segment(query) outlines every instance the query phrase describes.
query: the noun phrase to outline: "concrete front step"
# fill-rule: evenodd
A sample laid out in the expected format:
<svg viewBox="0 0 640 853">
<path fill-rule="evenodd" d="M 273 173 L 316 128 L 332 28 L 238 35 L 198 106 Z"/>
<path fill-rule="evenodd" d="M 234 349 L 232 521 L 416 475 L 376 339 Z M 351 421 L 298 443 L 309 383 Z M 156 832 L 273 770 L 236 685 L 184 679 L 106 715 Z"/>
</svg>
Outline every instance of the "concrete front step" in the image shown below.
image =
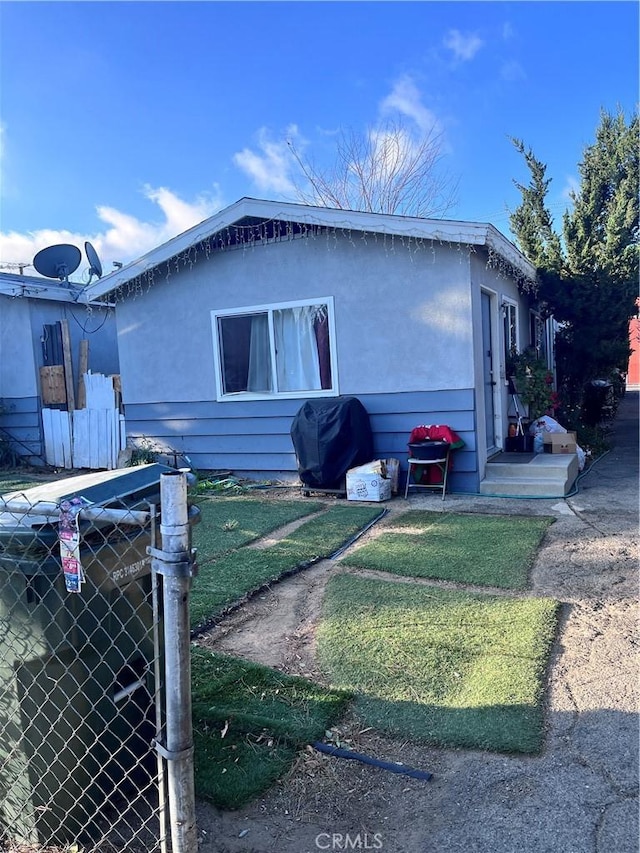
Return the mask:
<svg viewBox="0 0 640 853">
<path fill-rule="evenodd" d="M 537 454 L 526 462 L 508 463 L 502 455 L 499 461 L 487 463 L 484 480 L 480 483 L 480 493 L 486 495 L 497 495 L 562 497 L 569 492 L 579 472 L 578 461 L 576 454 Z"/>
<path fill-rule="evenodd" d="M 577 464 L 577 457 L 545 455 L 540 454 L 527 464 L 510 464 L 506 462 L 488 462 L 486 472 L 488 476 L 509 479 L 531 478 L 554 479 L 565 479 L 572 467 L 569 459 L 575 459 Z"/>
<path fill-rule="evenodd" d="M 511 478 L 485 478 L 480 485 L 480 494 L 489 496 L 494 495 L 519 497 L 520 496 L 543 497 L 564 497 L 568 490 L 565 485 L 554 479 L 548 479 L 532 478 L 527 480 L 523 479 L 517 481 Z"/>
</svg>

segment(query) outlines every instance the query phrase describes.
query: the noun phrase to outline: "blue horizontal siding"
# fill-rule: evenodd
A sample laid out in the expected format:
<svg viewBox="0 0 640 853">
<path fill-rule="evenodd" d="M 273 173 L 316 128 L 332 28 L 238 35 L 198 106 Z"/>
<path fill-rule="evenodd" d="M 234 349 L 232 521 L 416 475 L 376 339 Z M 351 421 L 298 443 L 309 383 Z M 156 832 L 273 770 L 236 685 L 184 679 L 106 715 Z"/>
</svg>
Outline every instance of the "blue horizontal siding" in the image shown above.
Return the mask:
<svg viewBox="0 0 640 853">
<path fill-rule="evenodd" d="M 425 412 L 393 412 L 377 414 L 369 412 L 371 425 L 376 431 L 389 433 L 401 431 L 405 429 L 408 416 L 413 415 L 416 425 L 422 424 L 426 421 L 420 419 L 425 417 Z M 441 411 L 428 413 L 428 424 L 446 424 L 457 432 L 474 431 L 475 422 L 473 410 L 459 412 L 445 412 Z"/>
<path fill-rule="evenodd" d="M 7 416 L 18 418 L 23 418 L 25 422 L 34 423 L 39 421 L 40 402 L 38 396 L 31 396 L 17 398 L 5 397 L 0 399 L 0 419 Z"/>
<path fill-rule="evenodd" d="M 188 457 L 192 466 L 200 470 L 230 470 L 240 476 L 296 480 L 297 464 L 290 433 L 291 423 L 305 400 L 218 402 L 212 401 L 139 403 L 126 405 L 125 414 L 128 437 L 135 443 L 148 441 L 170 457 L 173 453 Z M 407 444 L 411 429 L 422 424 L 445 424 L 458 433 L 465 443 L 465 447 L 455 452 L 451 483 L 452 491 L 477 491 L 479 483 L 475 428 L 474 393 L 472 389 L 405 393 L 356 395 L 368 411 L 374 438 L 374 450 L 377 458 L 398 458 L 406 470 Z"/>
<path fill-rule="evenodd" d="M 138 419 L 138 412 L 144 412 L 150 421 L 161 419 L 189 420 L 207 418 L 219 419 L 268 418 L 280 417 L 293 418 L 305 401 L 301 399 L 274 399 L 259 401 L 248 401 L 244 400 L 220 402 L 212 401 L 195 401 L 126 403 L 126 416 L 133 414 Z M 393 394 L 381 394 L 353 395 L 362 401 L 370 415 L 388 415 L 396 413 L 414 413 L 418 418 L 425 417 L 430 413 L 450 416 L 454 412 L 473 412 L 474 393 L 472 389 L 421 392 L 400 392 Z M 431 400 L 437 401 L 437 405 L 432 404 Z"/>
<path fill-rule="evenodd" d="M 288 417 L 234 418 L 201 418 L 195 417 L 191 419 L 170 417 L 155 420 L 135 420 L 137 432 L 142 435 L 151 434 L 168 437 L 184 435 L 195 436 L 217 437 L 253 436 L 258 432 L 263 435 L 281 435 L 289 432 L 293 416 Z M 126 406 L 126 419 L 131 418 L 132 407 Z"/>
<path fill-rule="evenodd" d="M 44 464 L 44 450 L 40 411 L 40 401 L 37 396 L 22 398 L 3 398 L 0 402 L 0 439 L 7 441 L 11 450 L 29 464 L 38 465 Z"/>
</svg>

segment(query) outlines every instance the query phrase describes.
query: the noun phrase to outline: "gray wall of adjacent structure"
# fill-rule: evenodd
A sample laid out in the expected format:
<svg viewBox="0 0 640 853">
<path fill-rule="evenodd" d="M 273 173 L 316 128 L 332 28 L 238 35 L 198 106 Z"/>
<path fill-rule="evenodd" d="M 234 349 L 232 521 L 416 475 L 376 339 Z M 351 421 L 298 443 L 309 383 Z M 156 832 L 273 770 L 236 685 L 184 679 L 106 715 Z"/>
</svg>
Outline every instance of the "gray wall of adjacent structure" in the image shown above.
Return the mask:
<svg viewBox="0 0 640 853">
<path fill-rule="evenodd" d="M 0 296 L 0 399 L 18 398 L 37 396 L 38 392 L 32 339 L 29 300 Z"/>
<path fill-rule="evenodd" d="M 239 476 L 289 480 L 297 480 L 297 466 L 290 428 L 295 415 L 304 401 L 290 400 L 226 403 L 165 400 L 160 403 L 126 404 L 127 433 L 137 444 L 144 442 L 166 454 L 171 463 L 173 453 L 178 454 L 177 462 L 184 465 L 183 455 L 195 469 L 205 471 L 230 471 Z M 398 458 L 406 471 L 407 445 L 411 429 L 422 424 L 446 424 L 459 434 L 466 446 L 454 452 L 451 488 L 455 491 L 478 491 L 479 481 L 475 436 L 474 393 L 472 389 L 387 394 L 356 394 L 368 412 L 374 437 L 375 457 L 380 458 Z"/>
<path fill-rule="evenodd" d="M 40 411 L 40 400 L 37 395 L 27 397 L 3 397 L 0 403 L 0 438 L 8 441 L 12 451 L 24 459 L 30 465 L 41 465 L 45 463 Z"/>
<path fill-rule="evenodd" d="M 51 302 L 30 299 L 30 321 L 36 371 L 36 383 L 39 383 L 39 367 L 43 365 L 42 342 L 43 328 L 44 324 L 53 324 L 66 318 L 68 324 L 71 350 L 74 372 L 74 387 L 77 388 L 79 378 L 78 373 L 79 343 L 85 337 L 89 343 L 89 369 L 94 373 L 101 373 L 108 375 L 119 373 L 118 341 L 115 312 L 106 308 L 98 307 L 89 307 L 78 304 Z"/>
<path fill-rule="evenodd" d="M 12 450 L 30 464 L 44 464 L 44 448 L 42 431 L 39 369 L 44 363 L 42 343 L 43 327 L 67 318 L 74 366 L 74 387 L 77 390 L 79 341 L 85 337 L 89 340 L 89 366 L 92 371 L 109 375 L 119 373 L 115 312 L 101 307 L 88 308 L 80 305 L 42 299 L 19 298 L 0 296 L 0 438 L 8 441 Z"/>
<path fill-rule="evenodd" d="M 89 340 L 89 367 L 94 372 L 113 374 L 119 373 L 119 364 L 115 313 L 107 309 L 98 307 L 90 308 L 80 305 L 41 299 L 17 298 L 0 296 L 0 399 L 39 397 L 39 368 L 44 365 L 42 338 L 44 325 L 54 324 L 63 319 L 68 320 L 72 359 L 74 363 L 74 383 L 77 388 L 77 369 L 79 345 L 80 340 L 85 337 Z"/>
</svg>

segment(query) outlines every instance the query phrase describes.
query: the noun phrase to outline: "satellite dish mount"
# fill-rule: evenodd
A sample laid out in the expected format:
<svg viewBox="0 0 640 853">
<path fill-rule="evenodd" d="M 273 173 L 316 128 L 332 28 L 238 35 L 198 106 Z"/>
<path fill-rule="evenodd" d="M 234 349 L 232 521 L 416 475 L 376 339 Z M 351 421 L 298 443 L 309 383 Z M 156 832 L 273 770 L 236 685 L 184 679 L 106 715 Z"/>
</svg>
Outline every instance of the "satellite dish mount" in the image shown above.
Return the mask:
<svg viewBox="0 0 640 853">
<path fill-rule="evenodd" d="M 78 268 L 81 258 L 81 252 L 76 246 L 69 244 L 57 244 L 41 250 L 36 254 L 33 260 L 33 265 L 37 272 L 46 277 L 59 279 L 69 285 L 68 277 Z"/>
</svg>

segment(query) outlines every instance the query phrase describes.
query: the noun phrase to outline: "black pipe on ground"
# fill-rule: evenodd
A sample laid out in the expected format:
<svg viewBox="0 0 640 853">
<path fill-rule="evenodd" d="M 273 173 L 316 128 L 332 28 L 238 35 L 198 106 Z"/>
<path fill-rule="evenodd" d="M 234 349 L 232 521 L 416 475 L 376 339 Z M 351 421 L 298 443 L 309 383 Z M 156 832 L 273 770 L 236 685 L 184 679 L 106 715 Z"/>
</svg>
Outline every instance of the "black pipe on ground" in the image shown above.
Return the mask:
<svg viewBox="0 0 640 853">
<path fill-rule="evenodd" d="M 395 773 L 427 781 L 432 778 L 432 774 L 427 771 L 418 770 L 398 763 L 382 761 L 352 750 L 345 749 L 320 742 L 314 742 L 312 745 L 315 749 L 330 756 L 354 760 Z"/>
</svg>

